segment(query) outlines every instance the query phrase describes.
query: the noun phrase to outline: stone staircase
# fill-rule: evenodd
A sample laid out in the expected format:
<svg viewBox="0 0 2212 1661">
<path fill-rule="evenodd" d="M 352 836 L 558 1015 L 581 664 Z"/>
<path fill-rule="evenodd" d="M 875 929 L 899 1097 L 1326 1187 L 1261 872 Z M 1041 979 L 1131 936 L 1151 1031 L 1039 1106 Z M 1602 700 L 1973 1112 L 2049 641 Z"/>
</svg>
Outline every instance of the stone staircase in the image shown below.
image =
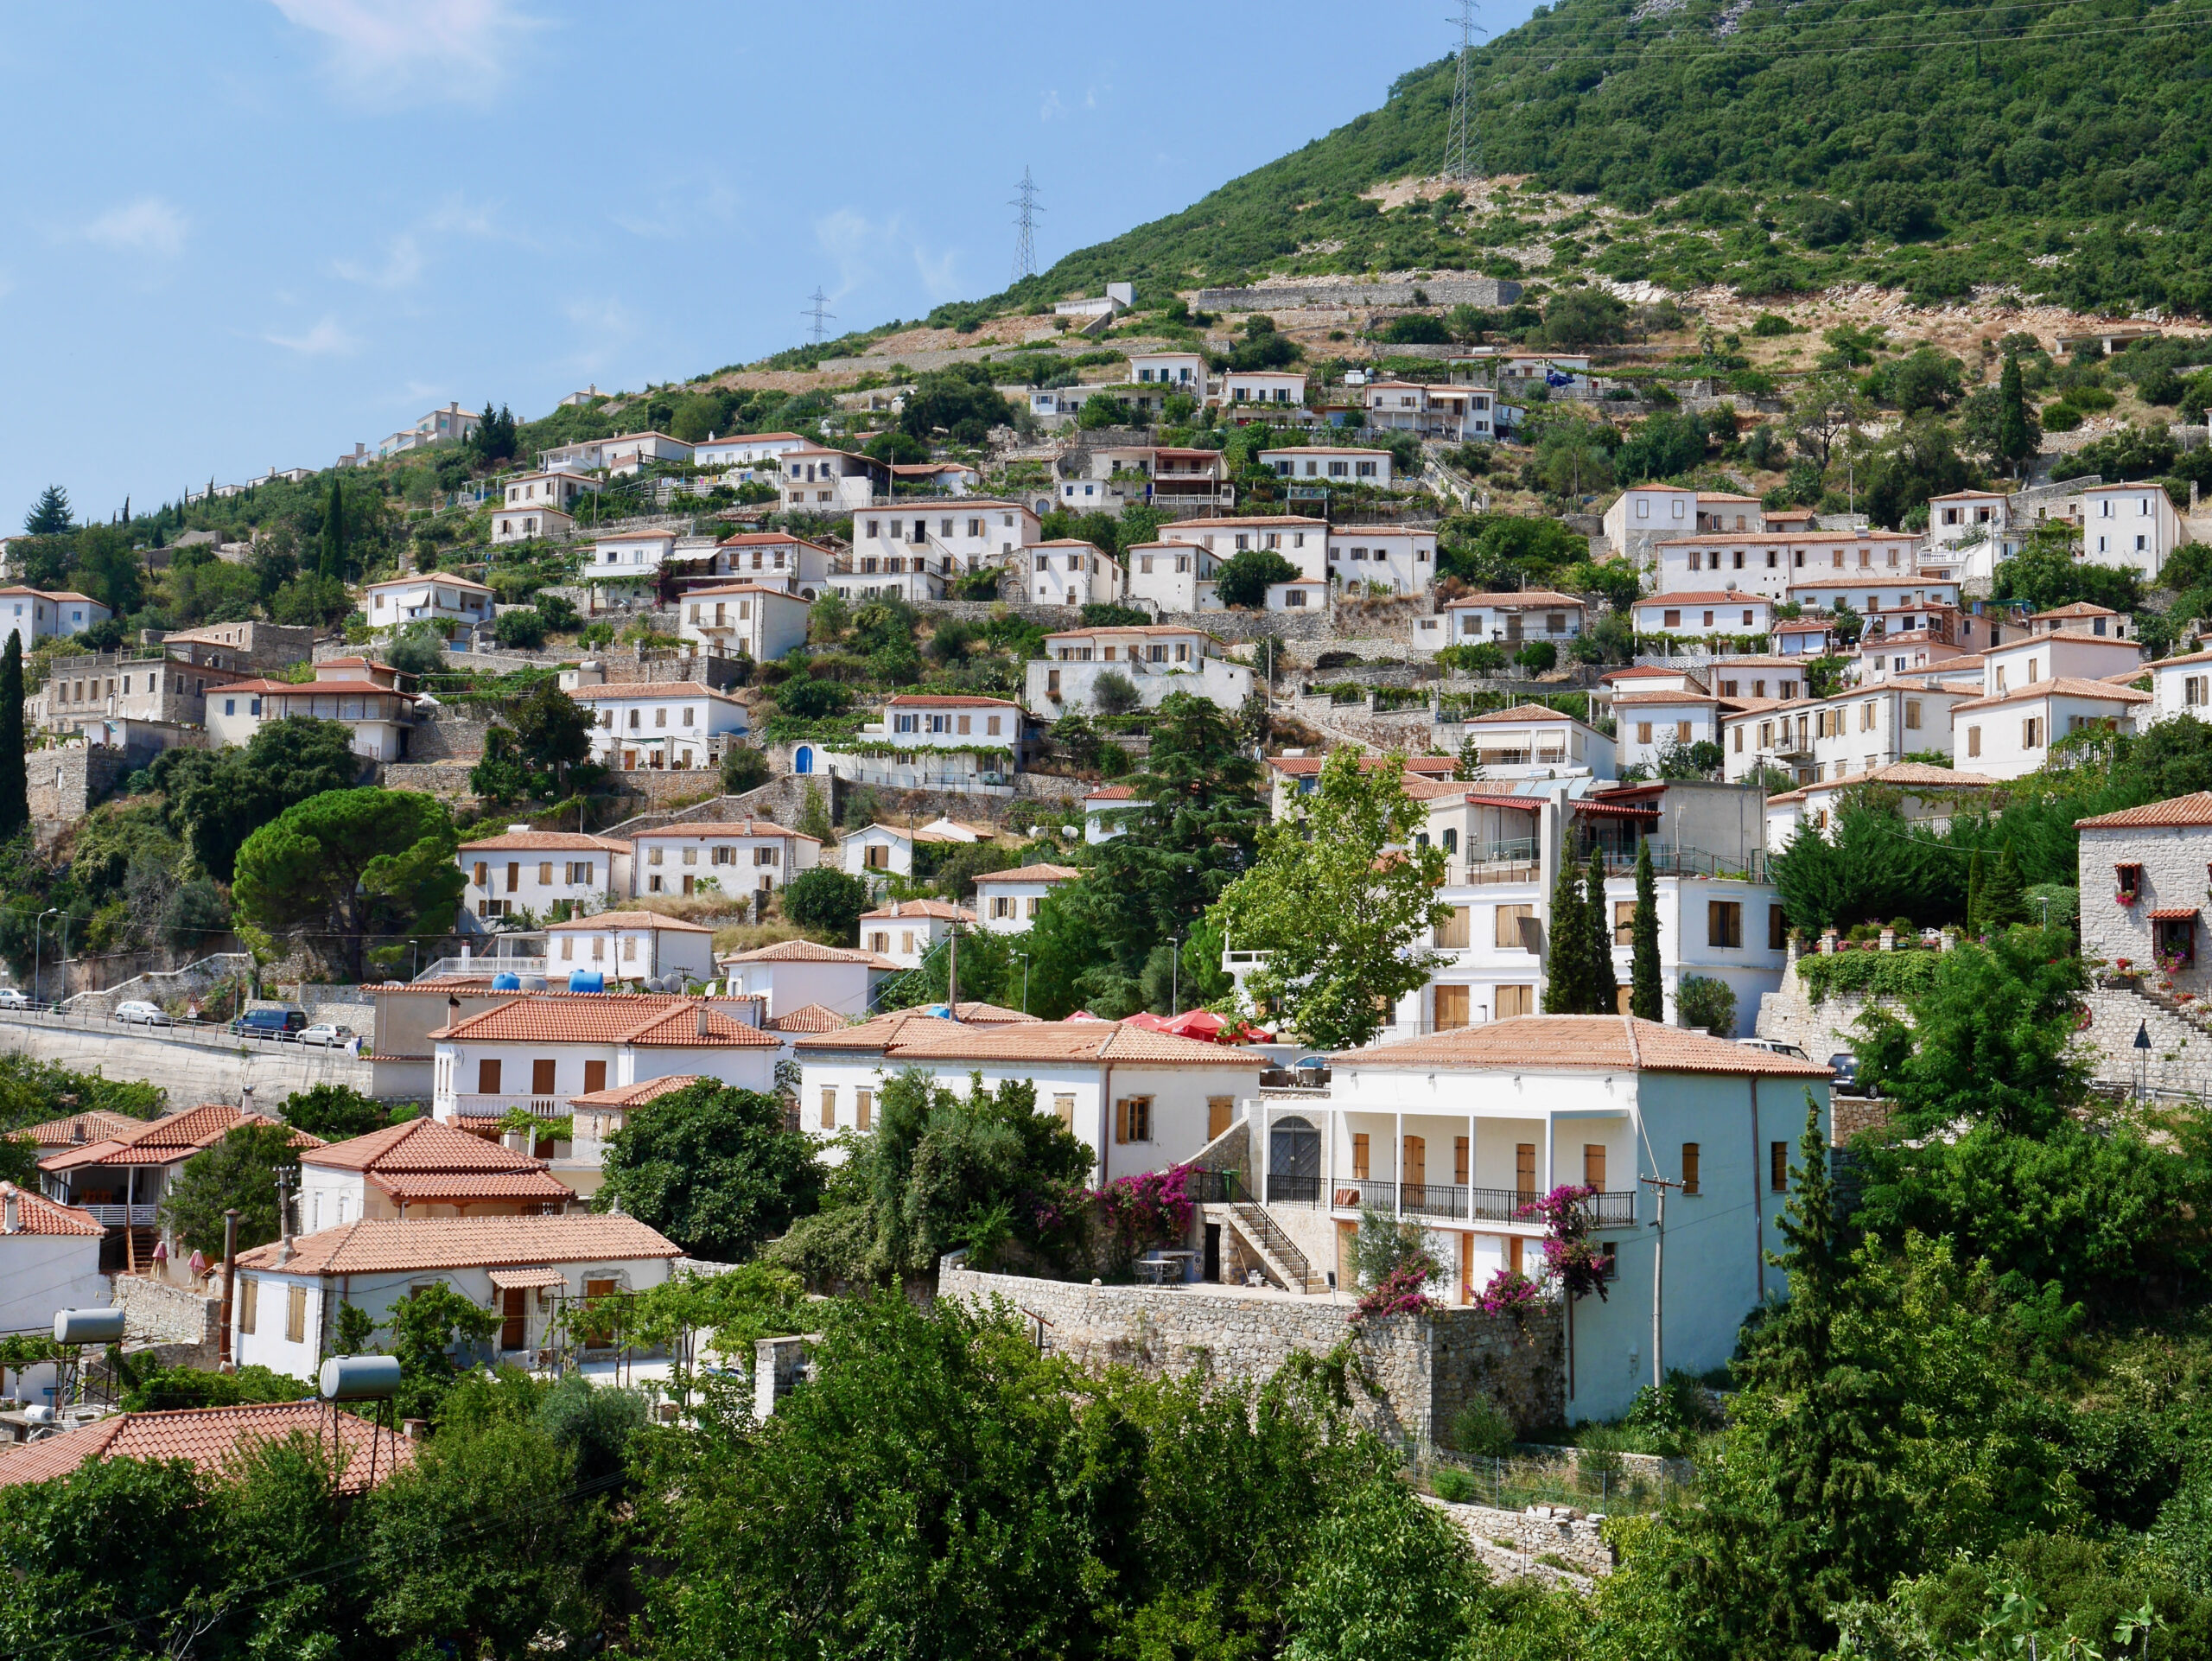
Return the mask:
<svg viewBox="0 0 2212 1661">
<path fill-rule="evenodd" d="M 2107 982 L 2093 987 L 2082 998 L 2092 1019 L 2078 1041 L 2088 1059 L 2096 1084 L 2133 1090 L 2140 1065 L 2144 1087 L 2158 1094 L 2212 1098 L 2212 1012 L 2195 1003 L 2182 1003 L 2168 994 L 2135 983 Z M 2133 1042 L 2139 1031 L 2147 1034 L 2150 1048 L 2138 1052 Z"/>
<path fill-rule="evenodd" d="M 1325 1289 L 1325 1282 L 1262 1204 L 1250 1201 L 1233 1201 L 1223 1208 L 1232 1225 L 1269 1274 L 1283 1289 L 1308 1295 Z"/>
</svg>

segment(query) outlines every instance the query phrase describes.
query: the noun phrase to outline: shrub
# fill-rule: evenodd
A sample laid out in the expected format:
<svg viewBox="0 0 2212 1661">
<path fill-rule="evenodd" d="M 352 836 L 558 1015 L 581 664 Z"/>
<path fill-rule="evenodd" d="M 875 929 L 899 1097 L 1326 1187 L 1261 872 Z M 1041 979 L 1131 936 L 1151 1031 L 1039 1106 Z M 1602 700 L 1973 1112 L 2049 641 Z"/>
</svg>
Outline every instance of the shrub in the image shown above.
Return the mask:
<svg viewBox="0 0 2212 1661">
<path fill-rule="evenodd" d="M 1678 987 L 1677 1005 L 1682 1026 L 1708 1031 L 1718 1036 L 1732 1036 L 1736 1021 L 1736 995 L 1726 982 L 1702 977 L 1684 976 Z"/>
<path fill-rule="evenodd" d="M 1450 1445 L 1460 1454 L 1471 1457 L 1503 1457 L 1511 1452 L 1516 1438 L 1515 1426 L 1508 1415 L 1487 1397 L 1478 1397 L 1452 1416 L 1449 1428 Z"/>
<path fill-rule="evenodd" d="M 1478 1492 L 1478 1486 L 1471 1473 L 1452 1467 L 1443 1467 L 1435 1471 L 1431 1478 L 1431 1486 L 1437 1498 L 1449 1503 L 1460 1504 L 1473 1502 Z"/>
</svg>

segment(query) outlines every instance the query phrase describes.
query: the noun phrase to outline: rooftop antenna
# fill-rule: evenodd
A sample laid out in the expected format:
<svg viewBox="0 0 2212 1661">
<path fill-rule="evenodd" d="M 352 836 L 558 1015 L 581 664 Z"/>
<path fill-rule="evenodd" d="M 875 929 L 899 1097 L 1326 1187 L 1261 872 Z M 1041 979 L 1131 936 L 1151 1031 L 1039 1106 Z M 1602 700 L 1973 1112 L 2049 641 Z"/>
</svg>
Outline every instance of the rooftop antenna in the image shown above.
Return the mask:
<svg viewBox="0 0 2212 1661">
<path fill-rule="evenodd" d="M 1033 215 L 1046 210 L 1035 201 L 1035 188 L 1029 168 L 1026 165 L 1023 178 L 1017 188 L 1018 197 L 1007 205 L 1018 208 L 1016 247 L 1013 264 L 1012 280 L 1016 283 L 1037 274 L 1033 239 Z"/>
<path fill-rule="evenodd" d="M 820 345 L 827 339 L 826 322 L 834 319 L 836 315 L 826 310 L 826 296 L 818 284 L 811 297 L 811 307 L 801 314 L 811 319 L 811 338 L 814 344 Z"/>
<path fill-rule="evenodd" d="M 1479 172 L 1480 158 L 1477 105 L 1478 97 L 1473 80 L 1472 55 L 1475 33 L 1489 33 L 1474 21 L 1475 0 L 1460 0 L 1458 16 L 1445 20 L 1458 24 L 1460 33 L 1454 89 L 1442 170 L 1445 179 L 1464 185 L 1471 184 Z"/>
</svg>

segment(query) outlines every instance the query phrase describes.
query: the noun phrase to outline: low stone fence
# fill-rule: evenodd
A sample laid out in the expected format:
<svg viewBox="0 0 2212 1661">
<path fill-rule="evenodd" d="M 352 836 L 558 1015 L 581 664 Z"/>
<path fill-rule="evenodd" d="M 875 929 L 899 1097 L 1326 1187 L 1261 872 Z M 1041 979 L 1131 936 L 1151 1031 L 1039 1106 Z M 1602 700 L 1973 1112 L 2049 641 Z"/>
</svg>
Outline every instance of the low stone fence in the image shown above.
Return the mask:
<svg viewBox="0 0 2212 1661">
<path fill-rule="evenodd" d="M 142 1275 L 123 1274 L 114 1276 L 114 1307 L 124 1310 L 126 1338 L 160 1344 L 205 1346 L 212 1356 L 219 1340 L 219 1275 L 211 1276 L 209 1292 L 169 1283 Z"/>
<path fill-rule="evenodd" d="M 1490 309 L 1513 304 L 1522 296 L 1522 284 L 1510 280 L 1465 276 L 1435 276 L 1416 280 L 1334 283 L 1270 283 L 1249 287 L 1200 290 L 1193 304 L 1200 308 L 1231 310 L 1299 309 L 1320 307 L 1446 307 L 1463 303 Z"/>
<path fill-rule="evenodd" d="M 1529 1574 L 1556 1569 L 1556 1565 L 1526 1560 L 1559 1559 L 1582 1575 L 1598 1578 L 1610 1575 L 1617 1565 L 1617 1554 L 1603 1537 L 1604 1516 L 1586 1514 L 1564 1507 L 1533 1506 L 1521 1511 L 1436 1500 L 1432 1502 L 1465 1531 L 1480 1556 L 1510 1573 Z M 1484 1549 L 1494 1548 L 1524 1560 L 1520 1562 L 1496 1562 L 1497 1552 Z"/>
<path fill-rule="evenodd" d="M 1407 1450 L 1432 1446 L 1463 1408 L 1486 1398 L 1522 1427 L 1556 1422 L 1565 1415 L 1561 1325 L 1557 1311 L 1548 1308 L 1529 1314 L 1522 1324 L 1472 1309 L 1350 1322 L 1348 1304 L 1330 1297 L 1306 1298 L 1196 1283 L 1173 1288 L 1086 1284 L 969 1271 L 957 1253 L 940 1264 L 938 1295 L 988 1308 L 1000 1300 L 1037 1325 L 1043 1346 L 1090 1366 L 1124 1365 L 1156 1376 L 1197 1373 L 1235 1385 L 1255 1384 L 1276 1373 L 1296 1352 L 1324 1357 L 1345 1345 L 1372 1388 L 1354 1392 L 1356 1414 L 1370 1428 Z"/>
</svg>

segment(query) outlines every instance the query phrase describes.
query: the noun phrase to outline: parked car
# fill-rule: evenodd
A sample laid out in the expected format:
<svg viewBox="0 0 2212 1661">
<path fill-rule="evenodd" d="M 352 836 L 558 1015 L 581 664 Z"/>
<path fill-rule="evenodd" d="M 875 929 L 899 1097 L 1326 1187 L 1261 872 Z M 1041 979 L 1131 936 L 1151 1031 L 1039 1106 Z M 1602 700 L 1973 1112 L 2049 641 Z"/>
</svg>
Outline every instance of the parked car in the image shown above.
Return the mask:
<svg viewBox="0 0 2212 1661">
<path fill-rule="evenodd" d="M 1833 1069 L 1834 1075 L 1832 1084 L 1832 1091 L 1840 1094 L 1864 1094 L 1858 1082 L 1858 1066 L 1854 1053 L 1846 1052 L 1830 1055 L 1827 1065 Z"/>
<path fill-rule="evenodd" d="M 118 1004 L 112 1013 L 115 1019 L 123 1023 L 168 1027 L 174 1024 L 170 1016 L 157 1005 L 145 1000 L 127 1000 Z"/>
<path fill-rule="evenodd" d="M 1782 1041 L 1764 1038 L 1752 1037 L 1736 1041 L 1743 1046 L 1800 1060 L 1809 1060 L 1809 1057 L 1801 1047 Z"/>
<path fill-rule="evenodd" d="M 283 1041 L 291 1041 L 308 1025 L 304 1010 L 290 1006 L 271 1006 L 246 1010 L 231 1023 L 230 1029 L 233 1034 Z"/>
<path fill-rule="evenodd" d="M 0 987 L 0 1009 L 30 1009 L 37 1007 L 32 1000 L 18 989 L 11 987 Z"/>
<path fill-rule="evenodd" d="M 350 1045 L 355 1035 L 350 1026 L 323 1022 L 308 1026 L 298 1034 L 298 1041 L 303 1044 L 327 1047 L 343 1047 Z"/>
</svg>

